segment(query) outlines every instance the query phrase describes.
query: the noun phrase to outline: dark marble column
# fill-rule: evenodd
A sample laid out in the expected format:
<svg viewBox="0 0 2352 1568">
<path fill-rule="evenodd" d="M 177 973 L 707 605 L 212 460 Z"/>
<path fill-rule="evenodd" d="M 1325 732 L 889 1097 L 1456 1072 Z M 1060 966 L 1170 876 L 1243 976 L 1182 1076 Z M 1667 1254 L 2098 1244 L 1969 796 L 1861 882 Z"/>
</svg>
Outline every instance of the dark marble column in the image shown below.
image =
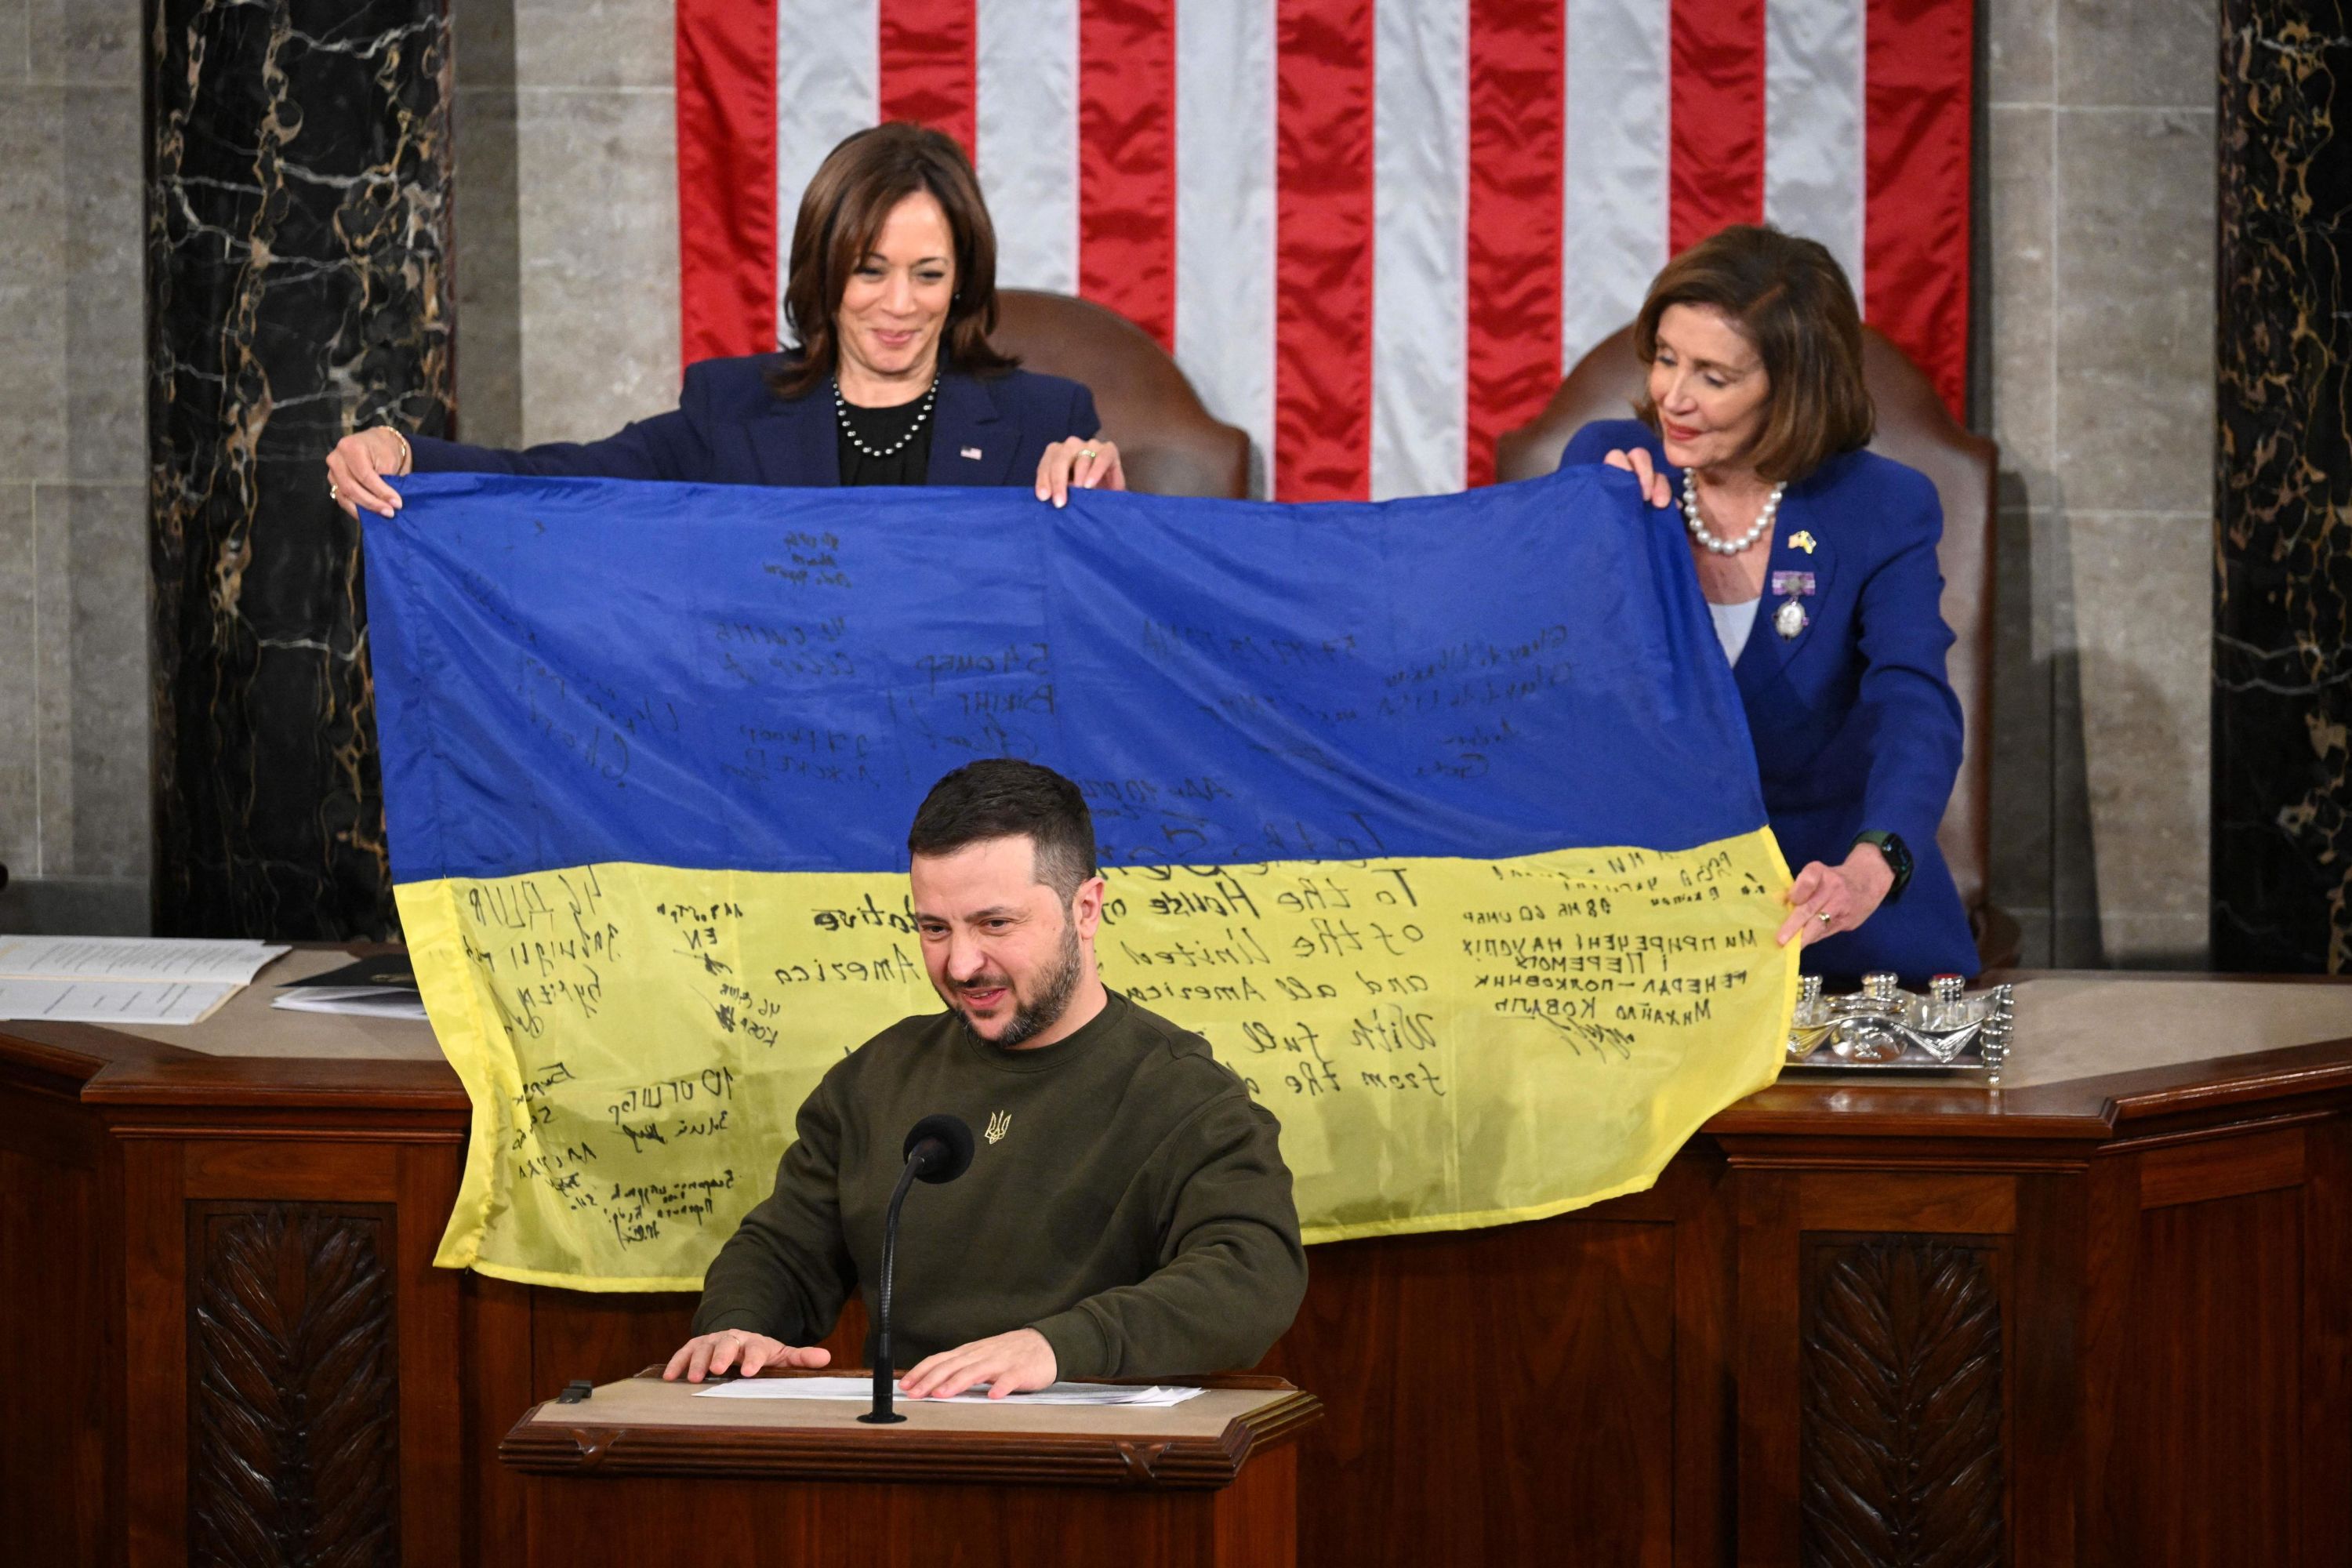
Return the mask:
<svg viewBox="0 0 2352 1568">
<path fill-rule="evenodd" d="M 356 528 L 327 499 L 322 457 L 349 430 L 383 421 L 437 434 L 447 428 L 453 388 L 448 237 L 450 78 L 445 0 L 151 0 L 148 59 L 150 377 L 157 819 L 156 930 L 163 932 L 308 937 L 375 935 L 392 925 Z"/>
<path fill-rule="evenodd" d="M 2352 220 L 2352 23 L 2344 0 L 2223 0 L 2221 9 L 2218 528 L 2212 807 L 2212 945 L 2217 968 L 2281 972 L 2352 969 L 2352 321 L 2346 316 L 2347 220 Z"/>
</svg>

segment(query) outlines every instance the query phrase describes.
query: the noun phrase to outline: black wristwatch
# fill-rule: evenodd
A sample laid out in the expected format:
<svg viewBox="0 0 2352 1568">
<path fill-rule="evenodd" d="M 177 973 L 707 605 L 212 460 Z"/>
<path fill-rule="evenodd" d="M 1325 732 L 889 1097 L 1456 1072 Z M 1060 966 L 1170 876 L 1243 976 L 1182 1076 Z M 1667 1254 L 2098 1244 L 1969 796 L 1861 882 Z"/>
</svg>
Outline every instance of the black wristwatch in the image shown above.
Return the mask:
<svg viewBox="0 0 2352 1568">
<path fill-rule="evenodd" d="M 1867 843 L 1878 848 L 1887 862 L 1893 874 L 1893 881 L 1885 901 L 1891 902 L 1899 898 L 1910 880 L 1914 867 L 1913 858 L 1901 836 L 1888 831 L 1870 830 L 1857 834 L 1852 843 L 1856 846 Z"/>
</svg>

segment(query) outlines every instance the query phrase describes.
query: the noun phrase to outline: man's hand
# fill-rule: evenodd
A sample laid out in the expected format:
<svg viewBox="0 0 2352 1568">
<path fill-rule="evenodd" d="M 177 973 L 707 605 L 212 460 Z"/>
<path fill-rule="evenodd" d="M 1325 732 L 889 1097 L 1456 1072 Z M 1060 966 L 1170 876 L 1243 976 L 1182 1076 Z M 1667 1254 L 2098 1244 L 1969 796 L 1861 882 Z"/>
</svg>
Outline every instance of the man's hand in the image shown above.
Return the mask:
<svg viewBox="0 0 2352 1568">
<path fill-rule="evenodd" d="M 695 1337 L 679 1349 L 667 1363 L 663 1374 L 666 1381 L 684 1378 L 690 1383 L 701 1383 L 707 1375 L 723 1374 L 740 1362 L 740 1376 L 750 1377 L 767 1365 L 820 1369 L 830 1363 L 830 1352 L 819 1347 L 793 1347 L 764 1335 L 731 1329 Z"/>
<path fill-rule="evenodd" d="M 991 1399 L 1046 1387 L 1057 1377 L 1056 1359 L 1047 1340 L 1034 1329 L 1024 1328 L 975 1342 L 926 1358 L 898 1380 L 901 1391 L 909 1397 L 951 1398 L 978 1384 L 989 1384 Z"/>
</svg>

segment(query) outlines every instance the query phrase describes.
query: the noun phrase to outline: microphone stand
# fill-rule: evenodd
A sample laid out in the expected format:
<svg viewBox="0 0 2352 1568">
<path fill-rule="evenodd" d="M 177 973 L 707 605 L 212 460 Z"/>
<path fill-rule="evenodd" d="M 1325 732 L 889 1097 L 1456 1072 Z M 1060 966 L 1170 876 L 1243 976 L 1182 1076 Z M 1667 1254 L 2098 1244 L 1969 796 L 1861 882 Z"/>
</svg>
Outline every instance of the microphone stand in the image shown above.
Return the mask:
<svg viewBox="0 0 2352 1568">
<path fill-rule="evenodd" d="M 895 1255 L 901 1207 L 925 1161 L 919 1157 L 908 1160 L 897 1183 L 887 1212 L 877 1300 L 876 1355 L 873 1369 L 873 1402 L 871 1411 L 856 1418 L 865 1424 L 902 1424 L 908 1417 L 894 1411 L 895 1381 L 890 1330 Z"/>
</svg>

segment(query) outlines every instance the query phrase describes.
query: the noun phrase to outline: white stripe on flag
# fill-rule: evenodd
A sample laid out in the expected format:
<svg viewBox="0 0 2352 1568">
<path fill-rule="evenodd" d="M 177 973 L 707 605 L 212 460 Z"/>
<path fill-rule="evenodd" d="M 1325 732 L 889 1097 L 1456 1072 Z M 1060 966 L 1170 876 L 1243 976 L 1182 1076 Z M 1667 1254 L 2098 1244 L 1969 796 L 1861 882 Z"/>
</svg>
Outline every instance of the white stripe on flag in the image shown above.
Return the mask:
<svg viewBox="0 0 2352 1568">
<path fill-rule="evenodd" d="M 1078 290 L 1077 0 L 977 0 L 976 169 L 998 229 L 998 285 L 1076 294 Z"/>
<path fill-rule="evenodd" d="M 1654 274 L 1665 263 L 1669 216 L 1669 0 L 1567 0 L 1562 349 L 1564 371 L 1572 369 L 1586 351 L 1633 320 Z"/>
<path fill-rule="evenodd" d="M 1769 0 L 1766 12 L 1766 104 L 1765 215 L 1768 221 L 1788 232 L 1821 241 L 1845 269 L 1859 297 L 1862 288 L 1866 180 L 1864 129 L 1864 0 Z"/>
<path fill-rule="evenodd" d="M 777 179 L 779 298 L 789 262 L 793 231 L 803 192 L 827 153 L 845 137 L 876 123 L 879 114 L 878 0 L 779 0 L 776 99 L 778 120 Z M 779 314 L 779 333 L 791 335 Z"/>
<path fill-rule="evenodd" d="M 1375 16 L 1374 278 L 1370 495 L 1373 500 L 1456 491 L 1466 482 L 1466 342 L 1467 19 L 1465 0 L 1381 0 Z"/>
<path fill-rule="evenodd" d="M 1262 0 L 1184 0 L 1177 5 L 1177 227 L 1176 356 L 1213 416 L 1247 431 L 1256 449 L 1253 492 L 1267 493 L 1274 464 L 1276 212 L 1276 125 L 1274 6 Z"/>
</svg>

